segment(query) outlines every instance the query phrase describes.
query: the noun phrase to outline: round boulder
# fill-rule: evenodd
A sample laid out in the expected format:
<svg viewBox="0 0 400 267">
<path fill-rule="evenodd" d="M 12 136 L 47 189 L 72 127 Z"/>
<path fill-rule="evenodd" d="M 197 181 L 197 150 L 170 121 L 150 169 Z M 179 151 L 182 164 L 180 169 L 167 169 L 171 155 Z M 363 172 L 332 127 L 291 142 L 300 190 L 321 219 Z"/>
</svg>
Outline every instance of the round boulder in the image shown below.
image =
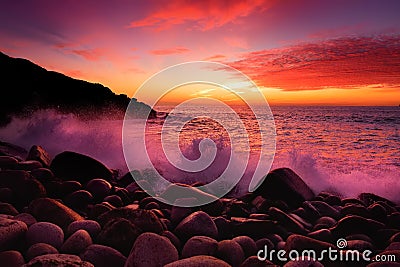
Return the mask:
<svg viewBox="0 0 400 267">
<path fill-rule="evenodd" d="M 53 223 L 45 222 L 38 222 L 30 226 L 26 234 L 26 240 L 29 245 L 32 245 L 38 243 L 45 243 L 53 246 L 58 249 L 62 246 L 64 239 L 64 234 L 61 228 Z"/>
</svg>

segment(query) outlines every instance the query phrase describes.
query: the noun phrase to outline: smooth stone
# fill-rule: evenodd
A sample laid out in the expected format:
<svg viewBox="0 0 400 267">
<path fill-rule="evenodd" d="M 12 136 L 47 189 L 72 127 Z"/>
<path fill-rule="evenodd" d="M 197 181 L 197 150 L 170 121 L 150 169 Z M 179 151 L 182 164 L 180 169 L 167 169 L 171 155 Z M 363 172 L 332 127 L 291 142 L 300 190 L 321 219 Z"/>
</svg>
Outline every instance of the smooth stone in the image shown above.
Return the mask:
<svg viewBox="0 0 400 267">
<path fill-rule="evenodd" d="M 106 180 L 110 180 L 113 176 L 113 174 L 111 170 L 107 168 L 104 164 L 95 159 L 85 155 L 74 152 L 66 151 L 55 156 L 51 163 L 50 168 L 56 176 L 64 180 L 76 180 L 85 185 L 89 180 L 96 178 L 101 178 Z"/>
<path fill-rule="evenodd" d="M 340 206 L 341 204 L 341 198 L 338 196 L 334 195 L 330 195 L 324 198 L 324 202 L 325 202 L 332 206 L 336 206 L 334 205 Z"/>
<path fill-rule="evenodd" d="M 279 265 L 275 265 L 270 261 L 268 260 L 262 261 L 256 256 L 250 256 L 242 263 L 240 267 L 266 267 L 277 266 Z"/>
<path fill-rule="evenodd" d="M 54 180 L 54 175 L 50 169 L 46 168 L 39 168 L 31 171 L 31 175 L 33 176 L 42 183 L 44 184 Z"/>
<path fill-rule="evenodd" d="M 16 169 L 18 170 L 31 171 L 36 169 L 44 167 L 42 166 L 44 165 L 40 162 L 35 160 L 28 160 L 24 161 L 18 162 Z"/>
<path fill-rule="evenodd" d="M 94 199 L 98 201 L 102 201 L 104 198 L 110 194 L 112 186 L 111 185 L 109 182 L 103 179 L 95 178 L 97 179 L 92 179 L 87 183 L 85 188 L 88 191 L 93 195 Z"/>
<path fill-rule="evenodd" d="M 97 236 L 101 230 L 101 226 L 100 225 L 97 221 L 91 220 L 82 220 L 80 221 L 75 221 L 70 224 L 67 229 L 67 235 L 69 236 L 73 234 L 75 232 L 79 230 L 86 230 L 90 235 L 92 239 L 96 239 Z"/>
<path fill-rule="evenodd" d="M 214 222 L 210 216 L 206 213 L 202 211 L 198 211 L 191 214 L 181 221 L 175 229 L 174 232 L 177 236 L 185 240 L 186 240 L 193 236 L 199 236 L 197 235 L 207 236 L 215 239 L 218 238 L 218 231 L 216 226 Z"/>
<path fill-rule="evenodd" d="M 31 214 L 27 213 L 21 213 L 17 215 L 12 219 L 24 222 L 28 227 L 37 222 L 36 220 Z"/>
<path fill-rule="evenodd" d="M 370 214 L 368 210 L 365 206 L 356 204 L 348 204 L 342 208 L 340 212 L 343 217 L 349 215 L 356 215 L 367 218 L 370 218 Z"/>
<path fill-rule="evenodd" d="M 176 226 L 177 225 L 185 218 L 195 211 L 194 208 L 190 207 L 182 207 L 182 206 L 194 204 L 197 200 L 194 198 L 182 198 L 175 200 L 174 204 L 171 209 L 171 223 Z"/>
<path fill-rule="evenodd" d="M 176 238 L 176 235 L 169 231 L 165 231 L 160 235 L 167 237 L 170 241 L 175 247 L 179 252 L 181 249 L 181 242 L 177 236 Z"/>
<path fill-rule="evenodd" d="M 178 252 L 173 244 L 170 242 L 168 238 L 158 235 L 154 233 L 142 233 L 136 240 L 126 262 L 125 267 L 145 267 L 149 266 L 160 267 L 172 262 L 177 261 L 179 258 Z"/>
<path fill-rule="evenodd" d="M 79 257 L 75 255 L 63 254 L 47 254 L 45 255 L 37 256 L 26 264 L 24 267 L 58 267 L 63 266 L 68 267 L 94 267 L 94 265 L 88 262 L 84 261 L 82 261 Z"/>
<path fill-rule="evenodd" d="M 199 255 L 201 256 L 196 256 L 184 259 L 179 260 L 168 264 L 163 267 L 231 267 L 229 264 L 221 260 L 211 256 Z"/>
<path fill-rule="evenodd" d="M 255 242 L 256 244 L 256 249 L 257 251 L 262 250 L 265 248 L 265 245 L 269 251 L 275 248 L 275 244 L 268 238 L 265 237 L 260 239 Z"/>
<path fill-rule="evenodd" d="M 214 218 L 213 219 L 213 220 L 217 228 L 218 234 L 220 239 L 231 239 L 233 236 L 231 224 L 231 221 L 221 216 L 219 216 Z M 236 234 L 239 235 L 241 234 Z"/>
<path fill-rule="evenodd" d="M 363 240 L 348 240 L 346 249 L 353 250 L 357 250 L 361 252 L 366 251 L 364 250 L 369 250 L 374 251 L 374 246 L 370 242 Z"/>
<path fill-rule="evenodd" d="M 271 234 L 275 233 L 281 236 L 287 236 L 288 233 L 286 229 L 279 225 L 278 221 L 268 220 L 261 220 L 242 218 L 231 218 L 231 222 L 230 225 L 234 236 L 245 235 L 250 237 L 254 239 L 258 239 L 263 237 L 267 234 Z M 260 229 L 264 229 L 261 232 Z"/>
<path fill-rule="evenodd" d="M 238 236 L 232 239 L 232 240 L 238 243 L 241 247 L 244 253 L 245 258 L 256 254 L 257 250 L 257 246 L 255 241 L 251 238 L 247 236 Z"/>
<path fill-rule="evenodd" d="M 328 248 L 337 249 L 335 248 L 337 247 L 332 244 L 314 239 L 312 238 L 294 234 L 294 235 L 289 236 L 286 242 L 285 250 L 288 252 L 292 250 L 302 251 L 306 249 L 312 249 L 319 253 L 323 250 L 330 249 Z"/>
<path fill-rule="evenodd" d="M 62 229 L 57 225 L 52 223 L 46 222 L 38 222 L 30 226 L 26 234 L 26 240 L 29 245 L 32 245 L 38 243 L 45 243 L 51 245 L 57 249 L 60 249 L 63 243 L 64 239 L 64 234 Z"/>
<path fill-rule="evenodd" d="M 308 235 L 307 236 L 311 238 L 326 242 L 331 243 L 333 240 L 332 234 L 331 234 L 330 230 L 326 229 L 323 229 L 308 233 Z"/>
<path fill-rule="evenodd" d="M 96 204 L 93 206 L 91 206 L 89 214 L 89 218 L 93 219 L 97 219 L 98 218 L 102 215 L 116 208 L 109 203 L 107 202 L 103 202 L 101 203 Z"/>
<path fill-rule="evenodd" d="M 288 230 L 294 233 L 304 234 L 308 233 L 307 232 L 303 226 L 296 220 L 285 213 L 279 209 L 274 207 L 269 208 L 269 213 L 271 217 Z"/>
<path fill-rule="evenodd" d="M 275 245 L 279 242 L 283 241 L 282 237 L 280 235 L 276 234 L 267 234 L 265 237 L 267 238 Z"/>
<path fill-rule="evenodd" d="M 315 260 L 308 257 L 304 257 L 304 259 L 301 257 L 294 260 L 288 262 L 284 265 L 282 266 L 287 267 L 324 267 L 324 265 L 318 261 Z"/>
<path fill-rule="evenodd" d="M 382 205 L 378 203 L 373 203 L 375 204 L 371 204 L 368 208 L 371 218 L 381 222 L 386 223 L 387 219 L 387 212 L 386 208 Z"/>
<path fill-rule="evenodd" d="M 12 249 L 19 245 L 24 240 L 25 236 L 26 233 L 28 229 L 27 225 L 23 222 L 16 220 L 8 219 L 4 218 L 0 218 L 0 250 L 3 250 Z"/>
<path fill-rule="evenodd" d="M 362 234 L 354 234 L 352 235 L 346 236 L 346 238 L 344 238 L 348 241 L 353 240 L 362 240 L 368 242 L 372 244 L 373 242 L 373 241 L 368 235 Z"/>
<path fill-rule="evenodd" d="M 93 202 L 93 197 L 91 193 L 85 190 L 78 190 L 74 192 L 73 192 L 65 197 L 64 199 L 64 203 L 68 206 L 72 208 L 79 209 L 85 209 L 89 204 Z"/>
<path fill-rule="evenodd" d="M 160 198 L 165 199 L 163 200 L 168 200 L 168 202 L 172 204 L 179 198 L 192 198 L 197 199 L 193 206 L 198 206 L 205 203 L 210 203 L 218 200 L 218 198 L 211 194 L 205 192 L 201 190 L 196 187 L 193 187 L 182 184 L 170 184 L 162 194 L 161 192 Z"/>
<path fill-rule="evenodd" d="M 283 200 L 287 204 L 293 207 L 297 207 L 301 205 L 304 201 L 309 200 L 314 198 L 314 193 L 304 181 L 292 170 L 288 168 L 280 168 L 274 170 L 269 173 L 254 192 L 255 195 L 260 195 L 267 199 L 279 200 Z"/>
<path fill-rule="evenodd" d="M 107 202 L 114 206 L 115 207 L 121 207 L 123 206 L 123 202 L 121 198 L 119 197 L 121 196 L 115 195 L 110 195 L 106 197 L 105 197 L 103 201 Z"/>
<path fill-rule="evenodd" d="M 37 243 L 32 245 L 31 245 L 27 251 L 26 254 L 27 259 L 30 260 L 38 256 L 50 254 L 57 254 L 59 253 L 57 249 L 51 245 L 44 243 Z"/>
<path fill-rule="evenodd" d="M 60 251 L 67 254 L 73 254 L 78 255 L 84 251 L 88 246 L 92 245 L 93 242 L 91 237 L 87 231 L 82 229 L 75 232 L 66 240 L 62 246 Z"/>
<path fill-rule="evenodd" d="M 14 206 L 8 203 L 6 203 L 0 202 L 0 214 L 5 214 L 9 215 L 14 216 L 18 215 L 18 210 L 16 210 Z"/>
<path fill-rule="evenodd" d="M 316 208 L 321 216 L 325 216 L 330 217 L 336 219 L 340 218 L 341 216 L 339 211 L 330 205 L 322 201 L 310 201 L 309 203 Z"/>
<path fill-rule="evenodd" d="M 316 221 L 316 224 L 323 224 L 327 226 L 329 229 L 329 227 L 333 227 L 337 222 L 336 220 L 332 218 L 327 216 L 324 216 L 320 218 Z"/>
<path fill-rule="evenodd" d="M 195 236 L 191 238 L 185 243 L 185 244 L 182 250 L 182 258 L 187 258 L 199 255 L 204 255 L 215 256 L 216 253 L 218 248 L 218 243 L 215 239 L 205 236 Z"/>
<path fill-rule="evenodd" d="M 343 218 L 338 221 L 337 225 L 336 225 L 330 229 L 332 233 L 335 237 L 341 238 L 341 237 L 353 234 L 363 234 L 372 235 L 380 229 L 384 229 L 385 225 L 381 223 L 374 220 L 368 219 L 355 215 L 351 215 Z"/>
<path fill-rule="evenodd" d="M 400 242 L 391 242 L 389 246 L 384 249 L 386 250 L 399 250 L 400 252 Z"/>
<path fill-rule="evenodd" d="M 40 198 L 31 202 L 28 208 L 28 212 L 34 216 L 38 221 L 44 221 L 53 223 L 59 226 L 63 229 L 67 229 L 70 223 L 76 221 L 83 220 L 82 216 L 63 204 L 53 199 L 47 198 Z"/>
<path fill-rule="evenodd" d="M 62 197 L 66 196 L 74 192 L 82 189 L 82 184 L 77 181 L 63 181 L 61 184 L 59 192 Z"/>
<path fill-rule="evenodd" d="M 218 243 L 217 258 L 221 259 L 229 264 L 233 267 L 237 267 L 241 265 L 245 258 L 244 253 L 240 245 L 236 242 L 232 240 L 223 240 Z"/>
<path fill-rule="evenodd" d="M 122 253 L 123 255 L 128 256 L 131 249 L 136 239 L 142 232 L 142 230 L 128 220 L 123 218 L 118 218 L 108 222 L 103 228 L 98 235 L 97 238 L 98 243 L 104 245 L 109 246 L 116 249 Z"/>
<path fill-rule="evenodd" d="M 83 260 L 92 263 L 96 267 L 123 267 L 126 261 L 126 257 L 116 250 L 110 247 L 96 244 L 91 244 L 93 245 L 88 246 L 84 252 L 79 256 Z"/>
<path fill-rule="evenodd" d="M 16 208 L 20 208 L 24 207 L 29 204 L 33 200 L 42 197 L 46 196 L 46 190 L 42 184 L 36 179 L 31 176 L 27 171 L 17 170 L 0 170 L 0 188 L 8 188 L 12 190 L 15 202 L 16 203 L 12 203 Z"/>
<path fill-rule="evenodd" d="M 0 252 L 0 262 L 2 266 L 9 267 L 20 267 L 25 264 L 25 261 L 23 257 L 19 251 L 11 250 L 7 251 L 4 251 Z"/>
<path fill-rule="evenodd" d="M 49 167 L 50 165 L 51 160 L 49 155 L 47 151 L 42 147 L 41 146 L 33 145 L 30 149 L 27 156 L 26 160 L 34 160 L 40 162 L 43 166 L 44 167 Z"/>
<path fill-rule="evenodd" d="M 0 141 L 0 155 L 5 156 L 13 156 L 17 158 L 26 158 L 27 154 L 27 151 L 23 148 L 19 146 L 12 144 L 6 142 Z"/>
<path fill-rule="evenodd" d="M 119 196 L 123 203 L 123 207 L 124 206 L 131 204 L 131 199 L 129 195 L 129 193 L 125 188 L 121 188 L 115 187 L 115 195 Z"/>
<path fill-rule="evenodd" d="M 119 218 L 123 218 L 129 220 L 133 224 L 145 232 L 149 232 L 160 233 L 164 231 L 163 225 L 158 217 L 151 211 L 146 210 L 142 209 L 139 209 L 133 205 L 130 205 L 125 207 L 120 208 L 116 208 L 103 214 L 98 217 L 97 221 L 103 226 L 110 221 Z"/>
<path fill-rule="evenodd" d="M 4 170 L 9 169 L 14 169 L 16 168 L 18 164 L 18 160 L 14 157 L 10 156 L 0 156 L 0 169 Z"/>
</svg>

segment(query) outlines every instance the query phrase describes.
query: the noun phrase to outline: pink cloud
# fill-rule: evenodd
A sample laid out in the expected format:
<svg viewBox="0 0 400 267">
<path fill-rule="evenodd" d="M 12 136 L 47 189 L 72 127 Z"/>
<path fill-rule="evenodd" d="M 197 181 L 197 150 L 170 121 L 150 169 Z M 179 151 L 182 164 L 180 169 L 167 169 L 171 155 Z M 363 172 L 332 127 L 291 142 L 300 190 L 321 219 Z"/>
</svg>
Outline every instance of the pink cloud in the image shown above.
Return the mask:
<svg viewBox="0 0 400 267">
<path fill-rule="evenodd" d="M 263 86 L 281 88 L 285 90 L 310 90 L 323 89 L 328 87 L 351 88 L 375 84 L 383 84 L 387 86 L 400 86 L 400 35 L 381 35 L 373 37 L 346 37 L 311 43 L 306 43 L 274 50 L 262 50 L 244 54 L 240 60 L 228 64 L 242 71 Z"/>
<path fill-rule="evenodd" d="M 216 1 L 210 0 L 198 1 L 172 0 L 158 6 L 145 17 L 131 22 L 129 26 L 133 28 L 140 27 L 153 27 L 158 30 L 162 30 L 170 27 L 176 25 L 192 22 L 202 30 L 208 30 L 222 26 L 234 21 L 239 18 L 248 16 L 254 12 L 257 11 L 266 9 L 270 7 L 272 1 L 262 0 L 234 1 Z"/>
<path fill-rule="evenodd" d="M 211 56 L 204 59 L 206 61 L 216 61 L 226 59 L 226 56 L 221 54 L 218 54 Z"/>
<path fill-rule="evenodd" d="M 174 47 L 176 48 L 171 48 L 156 50 L 151 50 L 150 53 L 154 55 L 165 55 L 180 54 L 185 53 L 190 51 L 190 50 L 184 47 Z"/>
<path fill-rule="evenodd" d="M 71 52 L 80 56 L 81 56 L 87 60 L 91 61 L 95 61 L 99 60 L 102 56 L 103 55 L 103 51 L 101 51 L 101 49 L 94 48 L 96 49 L 79 49 L 71 50 Z"/>
</svg>

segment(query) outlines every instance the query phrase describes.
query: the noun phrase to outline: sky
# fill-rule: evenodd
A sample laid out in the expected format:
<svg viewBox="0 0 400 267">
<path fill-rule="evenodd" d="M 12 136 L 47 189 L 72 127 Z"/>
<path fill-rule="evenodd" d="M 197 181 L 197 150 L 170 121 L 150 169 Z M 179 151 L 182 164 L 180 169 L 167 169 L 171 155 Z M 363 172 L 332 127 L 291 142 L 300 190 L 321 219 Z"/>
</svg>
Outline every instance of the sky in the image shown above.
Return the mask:
<svg viewBox="0 0 400 267">
<path fill-rule="evenodd" d="M 12 1 L 4 0 L 0 12 L 0 51 L 14 57 L 26 58 L 47 69 L 61 72 L 72 77 L 102 84 L 116 92 L 131 96 L 143 82 L 154 74 L 169 66 L 190 61 L 215 61 L 234 67 L 248 76 L 257 84 L 270 104 L 283 105 L 289 104 L 304 105 L 400 105 L 400 1 L 368 0 L 353 1 L 285 0 L 280 1 L 270 0 L 208 0 L 198 1 L 182 0 L 60 1 L 43 0 L 31 1 Z M 176 95 L 172 100 L 179 101 L 183 96 Z M 207 96 L 214 97 L 210 91 L 204 90 Z M 155 93 L 148 91 L 149 96 Z M 218 89 L 215 93 L 222 94 Z"/>
</svg>

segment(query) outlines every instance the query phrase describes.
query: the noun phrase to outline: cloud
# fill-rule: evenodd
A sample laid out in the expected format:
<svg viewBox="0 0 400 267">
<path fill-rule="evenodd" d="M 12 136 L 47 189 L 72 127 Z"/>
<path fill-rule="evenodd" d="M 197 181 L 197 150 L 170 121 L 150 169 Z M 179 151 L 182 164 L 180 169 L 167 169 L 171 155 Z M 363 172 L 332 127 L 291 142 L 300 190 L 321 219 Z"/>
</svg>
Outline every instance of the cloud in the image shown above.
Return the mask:
<svg viewBox="0 0 400 267">
<path fill-rule="evenodd" d="M 269 50 L 264 50 L 243 54 L 240 60 L 227 63 L 248 75 L 260 85 L 267 87 L 276 87 L 285 90 L 312 90 L 328 88 L 352 88 L 374 84 L 382 84 L 386 86 L 400 86 L 400 35 L 381 35 L 372 37 L 346 37 L 311 43 L 304 43 L 279 49 Z"/>
<path fill-rule="evenodd" d="M 92 61 L 96 61 L 100 59 L 102 57 L 103 53 L 101 50 L 102 49 L 95 48 L 93 49 L 77 49 L 71 50 L 71 52 L 77 55 L 81 56 L 87 60 Z"/>
<path fill-rule="evenodd" d="M 238 37 L 230 36 L 232 37 L 225 37 L 224 40 L 228 45 L 235 48 L 248 49 L 249 47 L 249 46 L 246 40 L 242 38 Z"/>
<path fill-rule="evenodd" d="M 218 1 L 208 0 L 198 1 L 176 0 L 171 0 L 154 6 L 148 15 L 141 19 L 132 21 L 129 26 L 130 28 L 145 27 L 152 27 L 158 30 L 163 30 L 172 26 L 191 22 L 195 24 L 197 28 L 199 28 L 204 31 L 220 27 L 234 21 L 239 18 L 248 16 L 254 12 L 266 9 L 270 6 L 272 1 L 262 0 L 234 1 Z"/>
<path fill-rule="evenodd" d="M 204 61 L 216 61 L 226 59 L 226 56 L 221 54 L 218 54 L 211 56 L 204 59 Z"/>
<path fill-rule="evenodd" d="M 190 50 L 184 47 L 174 47 L 176 48 L 171 48 L 156 50 L 152 50 L 151 49 L 150 54 L 157 55 L 165 55 L 180 54 L 185 53 L 190 51 Z"/>
</svg>

